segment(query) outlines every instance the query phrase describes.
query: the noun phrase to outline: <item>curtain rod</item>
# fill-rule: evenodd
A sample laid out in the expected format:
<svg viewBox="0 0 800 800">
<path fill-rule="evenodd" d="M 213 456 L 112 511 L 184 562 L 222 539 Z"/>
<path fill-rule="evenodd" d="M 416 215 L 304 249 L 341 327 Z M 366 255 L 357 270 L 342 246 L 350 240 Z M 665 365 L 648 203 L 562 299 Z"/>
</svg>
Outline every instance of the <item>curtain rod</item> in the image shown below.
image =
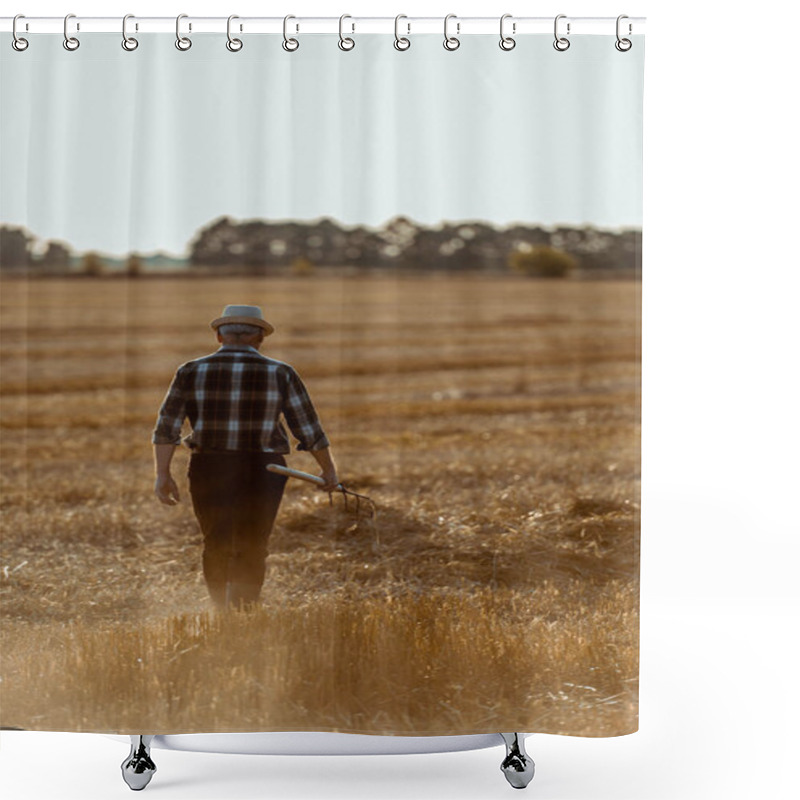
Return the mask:
<svg viewBox="0 0 800 800">
<path fill-rule="evenodd" d="M 617 22 L 617 17 L 573 17 L 560 14 L 559 29 L 565 31 L 569 23 L 569 34 L 615 35 Z M 449 22 L 450 35 L 500 34 L 500 17 L 460 17 L 453 15 Z M 396 17 L 364 17 L 347 15 L 342 24 L 344 34 L 373 33 L 394 34 Z M 340 17 L 318 17 L 292 16 L 287 30 L 292 34 L 337 34 L 340 29 Z M 76 15 L 69 18 L 69 33 L 122 33 L 122 17 L 83 17 Z M 505 35 L 542 34 L 553 34 L 555 17 L 507 17 L 504 24 Z M 237 17 L 232 23 L 232 30 L 238 33 L 265 33 L 282 34 L 284 30 L 284 17 Z M 200 33 L 227 33 L 228 17 L 197 17 L 183 14 L 180 23 L 182 36 Z M 400 35 L 427 34 L 444 34 L 444 17 L 418 17 L 402 16 L 398 22 Z M 21 16 L 17 23 L 17 33 L 64 33 L 64 17 L 33 17 Z M 176 17 L 133 17 L 128 20 L 127 31 L 132 32 L 147 33 L 176 32 Z M 626 17 L 623 21 L 623 35 L 644 34 L 646 17 Z M 0 31 L 11 32 L 13 27 L 13 17 L 0 17 Z"/>
</svg>

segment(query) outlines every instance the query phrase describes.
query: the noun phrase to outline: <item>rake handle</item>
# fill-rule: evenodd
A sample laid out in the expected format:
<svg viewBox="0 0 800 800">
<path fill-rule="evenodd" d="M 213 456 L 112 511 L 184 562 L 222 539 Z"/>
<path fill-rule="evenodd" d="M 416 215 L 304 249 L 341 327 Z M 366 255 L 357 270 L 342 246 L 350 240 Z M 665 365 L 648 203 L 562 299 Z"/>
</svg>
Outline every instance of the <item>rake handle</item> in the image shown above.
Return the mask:
<svg viewBox="0 0 800 800">
<path fill-rule="evenodd" d="M 265 468 L 271 472 L 284 475 L 288 477 L 295 477 L 320 486 L 326 485 L 324 479 L 318 476 L 312 474 L 297 470 L 277 464 L 270 464 Z M 336 488 L 341 491 L 343 487 L 340 482 Z"/>
</svg>

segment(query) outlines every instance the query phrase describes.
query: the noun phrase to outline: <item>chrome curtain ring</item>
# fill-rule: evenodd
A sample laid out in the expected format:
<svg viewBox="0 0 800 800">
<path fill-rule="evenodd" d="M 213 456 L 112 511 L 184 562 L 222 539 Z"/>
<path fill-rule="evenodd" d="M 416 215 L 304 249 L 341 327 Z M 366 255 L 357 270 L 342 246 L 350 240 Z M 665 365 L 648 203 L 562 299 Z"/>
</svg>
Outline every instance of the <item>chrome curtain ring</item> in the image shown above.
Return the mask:
<svg viewBox="0 0 800 800">
<path fill-rule="evenodd" d="M 627 38 L 621 38 L 620 34 L 621 20 L 630 18 L 626 15 L 620 15 L 616 21 L 616 37 L 615 48 L 621 52 L 626 52 L 630 50 L 632 46 L 631 40 Z M 630 23 L 628 25 L 628 30 L 629 36 L 632 32 L 632 27 Z"/>
<path fill-rule="evenodd" d="M 340 17 L 339 24 L 339 40 L 338 45 L 341 50 L 345 51 L 349 51 L 353 49 L 355 45 L 355 42 L 352 38 L 343 36 L 343 23 L 346 18 L 352 19 L 351 15 L 345 14 Z M 353 34 L 355 30 L 355 24 L 351 23 Z"/>
<path fill-rule="evenodd" d="M 80 41 L 75 37 L 69 36 L 68 29 L 68 22 L 70 18 L 75 18 L 76 14 L 67 14 L 64 19 L 64 39 L 63 46 L 66 50 L 71 51 L 77 50 L 80 45 Z"/>
<path fill-rule="evenodd" d="M 121 45 L 126 51 L 134 51 L 138 46 L 138 39 L 127 36 L 127 20 L 135 18 L 133 14 L 128 14 L 123 17 L 122 28 L 122 33 L 123 39 Z"/>
<path fill-rule="evenodd" d="M 399 51 L 404 51 L 409 49 L 411 45 L 410 39 L 399 36 L 399 20 L 402 18 L 407 19 L 407 15 L 398 15 L 395 19 L 395 36 L 394 47 Z M 410 23 L 406 23 L 408 29 L 407 33 L 410 34 Z"/>
<path fill-rule="evenodd" d="M 24 15 L 19 14 L 14 16 L 12 26 L 12 45 L 13 49 L 19 52 L 22 52 L 28 48 L 29 44 L 28 40 L 18 35 L 17 30 L 17 20 L 25 18 Z"/>
<path fill-rule="evenodd" d="M 513 50 L 516 45 L 515 39 L 509 36 L 504 36 L 504 23 L 506 19 L 512 18 L 512 14 L 504 14 L 500 20 L 500 40 L 499 45 L 502 50 L 507 51 Z M 512 23 L 512 32 L 515 33 L 515 23 Z"/>
<path fill-rule="evenodd" d="M 555 40 L 553 45 L 555 49 L 561 52 L 566 51 L 570 46 L 570 41 L 565 37 L 560 37 L 558 31 L 558 24 L 560 19 L 565 19 L 568 17 L 564 14 L 560 14 L 555 17 L 554 26 L 554 32 Z M 570 24 L 568 21 L 566 32 L 568 36 L 570 32 Z"/>
<path fill-rule="evenodd" d="M 293 52 L 299 48 L 299 40 L 295 38 L 288 38 L 287 34 L 288 26 L 288 20 L 297 18 L 292 15 L 288 15 L 284 17 L 283 30 L 283 38 L 284 40 L 282 44 L 283 49 L 289 52 Z"/>
<path fill-rule="evenodd" d="M 180 30 L 180 21 L 184 18 L 188 18 L 188 14 L 179 14 L 176 19 L 176 40 L 175 45 L 178 50 L 182 51 L 186 51 L 190 49 L 192 45 L 190 37 L 182 36 Z"/>
<path fill-rule="evenodd" d="M 243 46 L 243 41 L 237 38 L 232 38 L 231 31 L 231 21 L 240 18 L 236 15 L 232 15 L 228 17 L 227 26 L 227 38 L 226 47 L 231 52 L 237 52 L 241 50 Z"/>
<path fill-rule="evenodd" d="M 460 40 L 455 36 L 448 36 L 448 23 L 450 19 L 457 19 L 456 14 L 449 14 L 445 17 L 444 24 L 444 38 L 443 47 L 449 51 L 454 51 L 458 49 L 460 45 Z M 456 34 L 460 33 L 460 23 L 456 22 Z"/>
</svg>

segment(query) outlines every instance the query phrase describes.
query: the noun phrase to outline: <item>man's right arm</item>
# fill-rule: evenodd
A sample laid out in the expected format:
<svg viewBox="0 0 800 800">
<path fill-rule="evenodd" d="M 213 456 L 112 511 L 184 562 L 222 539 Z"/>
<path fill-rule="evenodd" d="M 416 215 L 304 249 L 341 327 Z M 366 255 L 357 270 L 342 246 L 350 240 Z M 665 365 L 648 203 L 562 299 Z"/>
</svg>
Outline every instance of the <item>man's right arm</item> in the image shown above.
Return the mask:
<svg viewBox="0 0 800 800">
<path fill-rule="evenodd" d="M 298 440 L 298 450 L 307 450 L 313 453 L 328 448 L 330 443 L 321 425 L 317 414 L 308 392 L 300 377 L 293 369 L 289 368 L 286 374 L 285 394 L 282 407 L 283 414 L 293 434 Z"/>
<path fill-rule="evenodd" d="M 322 477 L 325 481 L 325 485 L 321 487 L 324 491 L 333 492 L 339 484 L 335 465 L 330 449 L 330 444 L 318 418 L 316 411 L 307 390 L 298 374 L 290 368 L 287 375 L 286 395 L 284 398 L 283 413 L 290 428 L 299 441 L 298 449 L 309 451 L 322 469 Z"/>
<path fill-rule="evenodd" d="M 310 451 L 318 463 L 322 470 L 322 478 L 326 481 L 325 485 L 321 487 L 324 491 L 330 492 L 335 491 L 339 483 L 335 464 L 329 446 L 323 449 Z"/>
</svg>

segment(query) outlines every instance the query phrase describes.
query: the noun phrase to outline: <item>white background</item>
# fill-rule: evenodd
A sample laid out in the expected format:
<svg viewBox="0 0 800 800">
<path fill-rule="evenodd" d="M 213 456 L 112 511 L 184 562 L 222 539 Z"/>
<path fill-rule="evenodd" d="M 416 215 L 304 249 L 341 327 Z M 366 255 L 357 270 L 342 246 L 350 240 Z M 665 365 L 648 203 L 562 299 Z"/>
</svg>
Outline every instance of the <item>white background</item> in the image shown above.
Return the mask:
<svg viewBox="0 0 800 800">
<path fill-rule="evenodd" d="M 526 795 L 541 800 L 690 800 L 797 797 L 796 756 L 800 744 L 797 651 L 800 603 L 796 577 L 800 543 L 796 496 L 798 444 L 797 415 L 798 185 L 795 42 L 799 24 L 797 4 L 687 1 L 610 3 L 605 0 L 572 1 L 567 5 L 421 0 L 399 4 L 349 0 L 345 5 L 297 0 L 282 6 L 238 0 L 235 7 L 216 2 L 89 1 L 74 5 L 38 0 L 3 14 L 113 16 L 229 15 L 423 15 L 498 16 L 502 15 L 646 16 L 644 260 L 641 730 L 633 736 L 595 740 L 541 735 L 527 740 L 538 772 Z M 146 792 L 153 797 L 199 800 L 230 798 L 462 798 L 510 797 L 512 792 L 498 769 L 504 751 L 497 748 L 467 753 L 416 756 L 288 757 L 201 755 L 154 751 L 159 770 Z M 130 796 L 118 772 L 128 746 L 97 735 L 1 732 L 0 785 L 4 798 L 108 798 Z"/>
</svg>

